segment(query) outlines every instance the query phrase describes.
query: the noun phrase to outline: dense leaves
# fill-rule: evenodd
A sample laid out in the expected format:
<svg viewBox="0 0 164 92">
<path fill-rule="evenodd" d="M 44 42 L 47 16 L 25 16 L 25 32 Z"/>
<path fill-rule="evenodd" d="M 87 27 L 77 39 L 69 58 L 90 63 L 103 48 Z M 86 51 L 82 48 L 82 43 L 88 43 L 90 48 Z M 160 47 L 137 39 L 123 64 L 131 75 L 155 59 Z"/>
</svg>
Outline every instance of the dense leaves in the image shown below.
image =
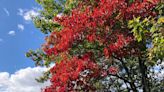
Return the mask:
<svg viewBox="0 0 164 92">
<path fill-rule="evenodd" d="M 163 10 L 164 6 L 163 3 L 158 0 L 72 0 L 57 2 L 56 3 L 52 0 L 39 0 L 38 2 L 42 5 L 45 10 L 41 12 L 41 16 L 39 17 L 41 20 L 46 19 L 47 24 L 45 25 L 43 21 L 42 22 L 34 21 L 37 23 L 41 23 L 37 25 L 45 33 L 51 33 L 45 38 L 46 42 L 43 44 L 41 52 L 30 51 L 27 55 L 32 58 L 39 64 L 48 66 L 49 64 L 54 63 L 55 65 L 49 70 L 49 74 L 46 74 L 45 79 L 50 78 L 52 85 L 42 90 L 45 92 L 68 92 L 66 91 L 75 92 L 88 92 L 93 91 L 102 92 L 106 91 L 123 92 L 131 91 L 136 92 L 140 90 L 147 92 L 151 92 L 150 87 L 154 87 L 153 91 L 161 92 L 162 87 L 159 79 L 158 84 L 155 83 L 157 79 L 155 78 L 152 71 L 153 67 L 157 64 L 157 59 L 161 64 L 164 56 L 163 46 L 164 42 L 163 27 Z M 44 80 L 43 76 L 40 80 Z M 158 87 L 159 89 L 154 88 Z M 50 7 L 46 6 L 49 5 Z"/>
</svg>

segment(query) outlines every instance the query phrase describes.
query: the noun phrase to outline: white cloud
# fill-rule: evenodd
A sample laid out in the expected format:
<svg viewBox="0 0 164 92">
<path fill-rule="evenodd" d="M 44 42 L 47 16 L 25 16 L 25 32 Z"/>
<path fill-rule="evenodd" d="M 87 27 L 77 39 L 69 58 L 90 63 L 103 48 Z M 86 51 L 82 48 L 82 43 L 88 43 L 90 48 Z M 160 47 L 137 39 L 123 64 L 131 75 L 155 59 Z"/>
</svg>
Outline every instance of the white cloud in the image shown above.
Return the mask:
<svg viewBox="0 0 164 92">
<path fill-rule="evenodd" d="M 21 9 L 17 9 L 19 10 L 18 15 L 22 16 L 24 19 L 24 20 L 29 21 L 31 21 L 33 17 L 35 17 L 39 15 L 39 14 L 35 8 L 31 9 L 32 10 L 23 9 L 19 8 Z"/>
<path fill-rule="evenodd" d="M 10 16 L 10 15 L 9 11 L 5 8 L 3 8 L 4 12 L 8 15 L 6 16 Z"/>
<path fill-rule="evenodd" d="M 13 74 L 9 74 L 8 72 L 0 72 L 0 92 L 41 92 L 41 88 L 45 88 L 46 86 L 50 85 L 50 82 L 49 81 L 44 83 L 39 83 L 34 79 L 37 78 L 42 75 L 42 72 L 46 70 L 47 70 L 47 68 L 39 67 L 33 67 L 35 68 L 27 67 L 29 68 L 21 69 Z"/>
<path fill-rule="evenodd" d="M 20 31 L 23 31 L 24 29 L 24 25 L 20 24 L 17 25 L 17 26 Z"/>
<path fill-rule="evenodd" d="M 19 10 L 18 8 L 19 13 L 18 11 L 18 15 L 21 15 L 22 16 L 24 12 L 24 10 L 20 8 Z"/>
<path fill-rule="evenodd" d="M 8 34 L 12 36 L 14 36 L 16 34 L 15 31 L 11 30 L 13 31 L 9 31 Z"/>
</svg>

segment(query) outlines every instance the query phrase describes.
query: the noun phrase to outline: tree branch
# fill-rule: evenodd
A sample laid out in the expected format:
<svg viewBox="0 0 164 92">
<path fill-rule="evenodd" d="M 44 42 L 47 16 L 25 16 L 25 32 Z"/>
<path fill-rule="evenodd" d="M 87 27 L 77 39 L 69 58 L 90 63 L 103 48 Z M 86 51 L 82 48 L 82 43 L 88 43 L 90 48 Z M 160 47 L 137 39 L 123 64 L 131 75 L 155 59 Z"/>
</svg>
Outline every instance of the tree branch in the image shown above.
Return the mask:
<svg viewBox="0 0 164 92">
<path fill-rule="evenodd" d="M 130 85 L 132 90 L 135 92 L 137 92 L 137 88 L 134 83 L 133 80 L 132 76 L 131 78 L 131 73 L 130 73 L 128 68 L 122 59 L 118 58 L 114 56 L 113 57 L 121 62 L 123 67 L 124 67 L 125 70 L 127 74 L 131 81 L 132 82 L 129 82 Z"/>
</svg>

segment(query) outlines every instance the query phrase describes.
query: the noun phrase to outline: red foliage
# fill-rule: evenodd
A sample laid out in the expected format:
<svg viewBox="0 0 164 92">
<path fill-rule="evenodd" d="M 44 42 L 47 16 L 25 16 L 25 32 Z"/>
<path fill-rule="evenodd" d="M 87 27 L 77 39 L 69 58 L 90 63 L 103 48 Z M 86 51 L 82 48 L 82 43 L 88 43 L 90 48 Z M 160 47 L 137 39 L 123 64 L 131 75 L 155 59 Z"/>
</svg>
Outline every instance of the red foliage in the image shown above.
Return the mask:
<svg viewBox="0 0 164 92">
<path fill-rule="evenodd" d="M 98 76 L 98 71 L 99 69 L 97 64 L 90 60 L 87 53 L 87 55 L 85 55 L 80 59 L 76 58 L 78 57 L 73 57 L 73 58 L 69 60 L 69 59 L 63 60 L 59 63 L 56 63 L 56 64 L 53 68 L 52 67 L 50 71 L 52 75 L 51 81 L 52 85 L 48 88 L 43 91 L 46 92 L 60 92 L 71 91 L 75 90 L 73 88 L 75 84 L 71 81 L 74 81 L 79 82 L 81 77 L 82 78 L 84 79 L 86 78 L 90 78 Z M 87 70 L 89 73 L 86 75 L 85 75 L 81 73 L 85 71 L 83 70 Z M 75 85 L 79 85 L 81 84 L 77 84 Z"/>
<path fill-rule="evenodd" d="M 108 67 L 110 68 L 108 69 L 110 74 L 117 74 L 118 72 L 118 68 L 114 66 L 110 66 L 112 67 Z"/>
<path fill-rule="evenodd" d="M 142 2 L 135 0 L 137 1 L 131 4 L 132 5 L 127 6 L 127 3 L 123 0 L 100 0 L 97 7 L 94 7 L 92 10 L 90 5 L 84 11 L 80 11 L 79 8 L 75 9 L 72 10 L 72 14 L 68 16 L 67 15 L 63 15 L 63 16 L 59 18 L 57 17 L 56 16 L 54 20 L 59 22 L 64 28 L 59 32 L 54 32 L 50 35 L 55 35 L 56 37 L 55 41 L 55 46 L 53 46 L 54 49 L 45 50 L 48 54 L 54 52 L 52 51 L 62 52 L 68 50 L 68 48 L 70 48 L 73 42 L 79 38 L 80 38 L 81 34 L 85 32 L 92 33 L 88 35 L 87 39 L 92 42 L 94 40 L 99 36 L 96 34 L 95 34 L 97 30 L 95 29 L 99 27 L 104 27 L 108 22 L 109 19 L 110 25 L 111 26 L 115 25 L 115 21 L 120 21 L 117 19 L 121 18 L 126 19 L 131 19 L 135 16 L 141 15 L 143 16 L 147 16 L 151 14 L 154 14 L 151 10 L 155 5 L 158 0 L 153 0 L 152 2 L 154 3 L 149 2 L 149 0 L 145 0 Z M 119 11 L 118 15 L 114 18 L 112 17 L 115 12 Z M 107 31 L 109 30 L 104 30 L 104 32 Z M 101 38 L 104 39 L 104 36 Z M 120 42 L 119 44 L 121 44 Z M 57 50 L 54 50 L 55 49 Z"/>
<path fill-rule="evenodd" d="M 107 57 L 109 57 L 109 53 L 110 55 L 108 48 L 104 48 L 104 55 Z"/>
<path fill-rule="evenodd" d="M 88 41 L 91 42 L 95 41 L 96 37 L 96 35 L 94 34 L 90 34 L 92 35 L 88 35 L 87 38 Z"/>
<path fill-rule="evenodd" d="M 123 21 L 128 21 L 128 20 L 138 16 L 144 17 L 150 15 L 154 16 L 154 12 L 152 12 L 152 8 L 157 4 L 158 0 L 143 0 L 141 3 L 141 0 L 137 0 L 131 4 L 128 3 L 124 0 L 96 0 L 97 6 L 93 6 L 90 4 L 86 4 L 90 2 L 87 0 L 83 0 L 83 3 L 79 3 L 78 7 L 72 10 L 70 15 L 64 15 L 61 17 L 56 17 L 55 16 L 54 21 L 56 21 L 63 26 L 63 29 L 59 32 L 52 32 L 50 36 L 47 38 L 51 41 L 49 41 L 43 46 L 43 50 L 47 53 L 48 56 L 55 55 L 60 55 L 60 53 L 67 52 L 71 49 L 72 44 L 78 41 L 79 40 L 89 40 L 87 41 L 92 42 L 96 41 L 103 45 L 104 48 L 102 53 L 104 53 L 105 57 L 109 57 L 113 54 L 115 54 L 121 57 L 126 55 L 127 51 L 121 50 L 125 47 L 134 41 L 132 36 L 130 34 L 129 29 L 125 28 L 126 24 L 123 24 Z M 94 78 L 101 75 L 106 76 L 108 72 L 104 71 L 102 75 L 97 63 L 93 62 L 94 61 L 89 59 L 93 55 L 87 54 L 85 55 L 80 55 L 83 56 L 82 58 L 74 57 L 71 59 L 65 59 L 55 65 L 51 70 L 52 77 L 51 80 L 52 85 L 44 90 L 44 92 L 57 92 L 74 91 L 73 87 L 76 85 L 72 82 L 77 82 L 77 85 L 82 85 L 87 88 L 92 89 L 91 86 L 86 83 L 90 78 L 94 77 Z M 118 68 L 114 67 L 110 67 L 108 71 L 112 74 L 116 74 L 118 72 Z M 120 26 L 119 28 L 115 28 L 116 22 L 118 22 L 123 25 L 125 25 L 124 27 Z M 89 71 L 89 73 L 85 77 L 81 75 L 85 70 Z M 80 80 L 81 77 L 84 80 Z M 120 28 L 122 29 L 124 30 L 120 30 Z"/>
</svg>

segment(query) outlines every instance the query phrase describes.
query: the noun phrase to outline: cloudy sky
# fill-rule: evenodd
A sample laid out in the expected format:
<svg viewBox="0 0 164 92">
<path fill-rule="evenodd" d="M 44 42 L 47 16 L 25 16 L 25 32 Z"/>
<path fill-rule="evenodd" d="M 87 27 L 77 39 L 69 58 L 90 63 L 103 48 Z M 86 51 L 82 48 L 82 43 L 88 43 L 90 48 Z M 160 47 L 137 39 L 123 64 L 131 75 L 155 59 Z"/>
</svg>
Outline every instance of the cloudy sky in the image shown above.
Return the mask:
<svg viewBox="0 0 164 92">
<path fill-rule="evenodd" d="M 44 41 L 44 35 L 37 29 L 36 29 L 31 21 L 31 16 L 37 16 L 38 12 L 36 11 L 41 7 L 34 1 L 36 0 L 0 0 L 0 92 L 39 92 L 41 87 L 42 87 L 48 84 L 49 83 L 41 84 L 36 82 L 35 79 L 36 77 L 40 76 L 42 72 L 46 70 L 46 68 L 39 67 L 35 67 L 33 61 L 25 57 L 25 53 L 30 49 L 34 49 L 34 50 L 40 47 L 40 46 Z"/>
</svg>

